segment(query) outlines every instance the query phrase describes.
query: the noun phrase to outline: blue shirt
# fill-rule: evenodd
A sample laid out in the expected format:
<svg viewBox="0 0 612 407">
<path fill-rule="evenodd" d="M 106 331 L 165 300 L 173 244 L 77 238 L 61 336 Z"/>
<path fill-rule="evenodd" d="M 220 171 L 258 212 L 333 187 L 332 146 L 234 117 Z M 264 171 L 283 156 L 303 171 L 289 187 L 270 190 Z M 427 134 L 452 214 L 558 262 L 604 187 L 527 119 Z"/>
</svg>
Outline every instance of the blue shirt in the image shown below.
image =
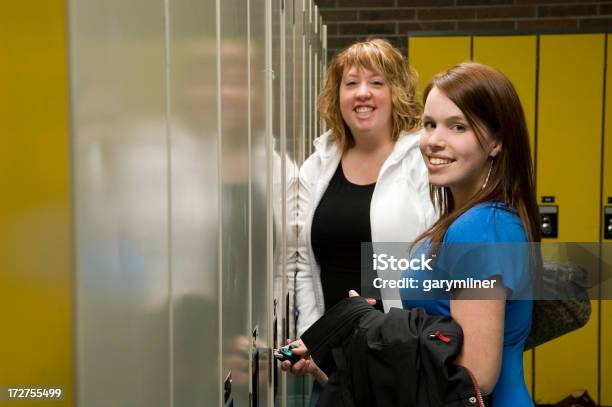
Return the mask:
<svg viewBox="0 0 612 407">
<path fill-rule="evenodd" d="M 516 243 L 526 243 L 527 239 L 520 218 L 509 210 L 504 204 L 497 202 L 487 202 L 475 206 L 464 213 L 448 228 L 434 267 L 446 269 L 443 274 L 455 279 L 469 277 L 477 279 L 488 279 L 496 276 L 508 290 L 508 298 L 505 309 L 504 332 L 501 369 L 499 377 L 492 394 L 494 407 L 528 407 L 534 405 L 525 386 L 523 366 L 523 354 L 525 341 L 530 331 L 532 318 L 532 301 L 510 299 L 518 293 L 523 293 L 531 287 L 530 275 L 528 271 L 528 252 L 525 245 Z M 405 310 L 420 307 L 425 309 L 430 315 L 450 316 L 450 301 L 446 299 L 429 300 L 416 298 L 413 292 L 401 288 L 400 292 Z M 459 267 L 455 265 L 462 261 L 459 253 L 465 250 L 453 247 L 470 247 L 464 243 L 483 243 L 491 249 L 481 250 L 477 260 L 473 260 L 472 267 Z M 514 243 L 516 248 L 496 250 L 493 243 Z M 448 244 L 450 249 L 445 252 L 444 246 Z"/>
</svg>

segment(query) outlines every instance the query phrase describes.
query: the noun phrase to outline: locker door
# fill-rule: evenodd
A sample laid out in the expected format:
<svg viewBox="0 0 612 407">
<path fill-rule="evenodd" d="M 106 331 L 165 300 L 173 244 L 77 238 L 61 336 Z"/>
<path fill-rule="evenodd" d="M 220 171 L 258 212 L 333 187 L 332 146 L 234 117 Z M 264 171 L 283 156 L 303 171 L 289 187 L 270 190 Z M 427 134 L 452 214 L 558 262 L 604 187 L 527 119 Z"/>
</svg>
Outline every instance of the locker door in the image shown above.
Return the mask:
<svg viewBox="0 0 612 407">
<path fill-rule="evenodd" d="M 419 76 L 418 95 L 419 100 L 421 100 L 421 92 L 429 82 L 434 75 L 455 65 L 461 62 L 469 61 L 471 57 L 471 38 L 468 36 L 458 36 L 456 37 L 410 37 L 408 40 L 408 57 L 409 63 L 417 72 Z"/>
<path fill-rule="evenodd" d="M 602 194 L 604 210 L 604 242 L 604 264 L 608 265 L 602 270 L 604 280 L 602 288 L 603 298 L 608 300 L 601 300 L 601 323 L 600 342 L 601 346 L 600 359 L 601 370 L 600 385 L 601 392 L 600 405 L 605 406 L 612 406 L 612 342 L 609 338 L 612 338 L 612 266 L 612 237 L 607 230 L 610 226 L 612 202 L 612 35 L 608 34 L 607 43 L 607 67 L 605 113 L 604 153 Z"/>
<path fill-rule="evenodd" d="M 324 83 L 324 79 L 327 66 L 327 27 L 324 23 L 321 27 L 321 60 L 320 62 L 321 68 L 319 72 L 319 79 L 318 77 L 319 85 L 319 93 Z M 320 132 L 321 134 L 326 131 L 326 125 L 323 119 L 320 116 Z"/>
<path fill-rule="evenodd" d="M 314 132 L 313 123 L 314 111 L 312 107 L 314 99 L 314 60 L 315 44 L 314 21 L 314 4 L 312 0 L 308 2 L 308 36 L 307 40 L 308 48 L 308 75 L 307 86 L 308 90 L 307 109 L 307 115 L 308 119 L 307 124 L 307 128 L 309 155 L 313 152 L 314 146 L 313 148 Z"/>
<path fill-rule="evenodd" d="M 3 56 L 0 65 L 0 78 L 3 146 L 0 150 L 0 190 L 3 194 L 0 202 L 0 307 L 4 328 L 0 343 L 0 382 L 3 386 L 38 387 L 52 384 L 63 389 L 64 400 L 51 404 L 70 407 L 74 402 L 72 347 L 72 284 L 73 276 L 72 257 L 70 162 L 66 49 L 67 21 L 64 1 L 43 1 L 35 7 L 23 2 L 4 3 L 0 26 L 0 49 Z M 0 394 L 0 405 L 19 405 Z"/>
<path fill-rule="evenodd" d="M 170 320 L 183 327 L 184 318 L 199 306 L 197 294 L 186 301 L 182 310 L 172 309 L 172 283 L 182 279 L 171 274 L 171 245 L 171 227 L 169 212 L 173 208 L 169 191 L 168 83 L 171 76 L 165 65 L 169 62 L 166 25 L 167 10 L 163 1 L 80 1 L 68 1 L 69 8 L 71 71 L 71 125 L 75 190 L 76 276 L 77 405 L 92 407 L 118 405 L 141 407 L 169 406 L 172 395 L 172 362 L 176 361 L 179 368 L 176 373 L 184 372 L 181 355 L 171 353 L 173 340 Z M 176 87 L 177 124 L 185 111 L 198 112 L 201 107 L 194 107 L 196 97 L 181 105 L 183 84 Z M 210 217 L 201 220 L 215 228 L 215 203 L 210 203 Z M 181 126 L 183 141 L 192 128 L 191 123 Z M 212 178 L 204 178 L 199 185 L 215 194 L 209 188 Z M 204 141 L 211 150 L 216 145 L 214 139 Z M 189 146 L 196 150 L 199 140 Z M 189 174 L 198 173 L 190 168 Z"/>
<path fill-rule="evenodd" d="M 542 35 L 540 40 L 539 67 L 538 133 L 537 182 L 538 200 L 542 203 L 542 197 L 553 197 L 558 208 L 558 237 L 543 240 L 563 242 L 599 242 L 599 209 L 596 205 L 600 197 L 602 99 L 604 35 Z M 551 403 L 557 402 L 576 389 L 587 389 L 593 398 L 597 399 L 598 317 L 597 302 L 593 301 L 593 311 L 590 322 L 585 327 L 542 346 L 536 350 L 535 387 L 535 398 L 538 402 Z"/>
<path fill-rule="evenodd" d="M 292 183 L 291 192 L 297 194 L 297 169 L 310 154 L 311 146 L 309 128 L 309 88 L 308 79 L 310 63 L 309 57 L 310 31 L 309 14 L 310 0 L 294 0 L 293 4 L 294 10 L 294 75 L 293 79 L 294 97 L 290 102 L 295 108 L 293 140 L 296 146 L 292 164 L 295 165 L 295 178 Z M 308 400 L 306 396 L 310 394 L 305 387 L 304 378 L 288 374 L 283 374 L 286 390 L 286 407 L 306 405 Z M 289 338 L 294 338 L 295 314 L 287 314 L 289 329 Z M 290 313 L 293 308 L 293 298 L 286 296 L 285 312 Z M 287 277 L 293 279 L 294 273 Z"/>
<path fill-rule="evenodd" d="M 250 190 L 249 197 L 250 247 L 251 275 L 249 279 L 249 286 L 251 302 L 249 335 L 250 341 L 250 391 L 251 407 L 266 406 L 269 400 L 268 381 L 271 372 L 269 323 L 271 324 L 270 307 L 272 303 L 272 252 L 273 215 L 274 211 L 272 189 L 274 175 L 281 175 L 275 168 L 274 162 L 281 158 L 273 152 L 274 136 L 278 134 L 278 109 L 272 104 L 279 101 L 277 92 L 278 79 L 273 78 L 272 74 L 280 69 L 273 65 L 276 61 L 273 55 L 278 48 L 273 48 L 273 32 L 277 31 L 278 15 L 281 2 L 269 0 L 249 0 L 249 8 L 249 79 L 250 144 L 249 148 L 250 164 Z"/>
<path fill-rule="evenodd" d="M 170 350 L 172 354 L 172 405 L 178 406 L 219 405 L 221 398 L 220 384 L 219 319 L 218 202 L 219 198 L 218 174 L 217 69 L 216 26 L 215 0 L 168 1 L 167 17 L 169 22 L 168 41 L 169 84 L 167 100 L 170 117 L 168 124 L 170 187 L 171 211 L 170 216 L 171 234 L 170 245 L 171 335 Z"/>
<path fill-rule="evenodd" d="M 534 132 L 536 93 L 536 74 L 537 40 L 536 36 L 474 36 L 473 41 L 473 57 L 474 61 L 489 65 L 499 70 L 509 78 L 514 86 L 520 98 L 525 113 L 531 144 L 532 157 L 535 157 L 534 144 Z M 528 389 L 531 393 L 533 382 L 533 373 L 532 369 L 533 351 L 524 353 L 524 363 L 525 381 Z"/>
<path fill-rule="evenodd" d="M 220 54 L 221 149 L 220 165 L 221 187 L 221 276 L 222 288 L 221 292 L 222 306 L 221 334 L 222 348 L 222 379 L 228 388 L 225 405 L 243 406 L 248 404 L 250 380 L 249 371 L 249 357 L 252 344 L 250 321 L 248 317 L 250 308 L 249 283 L 250 265 L 249 260 L 250 242 L 249 238 L 250 228 L 249 203 L 250 191 L 249 144 L 249 86 L 248 10 L 240 0 L 219 1 L 220 31 Z"/>
<path fill-rule="evenodd" d="M 307 69 L 306 64 L 305 31 L 306 27 L 304 25 L 306 8 L 305 4 L 306 0 L 294 0 L 294 74 L 294 99 L 293 103 L 295 112 L 294 117 L 294 133 L 296 136 L 296 161 L 299 166 L 305 160 L 308 155 L 305 127 L 305 116 L 306 104 L 305 99 L 306 95 L 305 88 L 306 86 L 305 81 Z"/>
<path fill-rule="evenodd" d="M 319 114 L 317 108 L 317 102 L 319 91 L 320 52 L 321 52 L 320 34 L 321 30 L 321 18 L 319 15 L 318 7 L 314 5 L 314 12 L 313 27 L 314 31 L 313 40 L 313 69 L 312 92 L 311 111 L 312 109 L 312 128 L 313 140 L 320 135 L 319 118 Z"/>
<path fill-rule="evenodd" d="M 311 148 L 310 144 L 309 121 L 309 82 L 309 70 L 310 66 L 309 61 L 309 31 L 310 27 L 308 17 L 309 0 L 301 0 L 303 4 L 303 8 L 301 16 L 301 23 L 302 45 L 301 51 L 302 53 L 302 71 L 301 75 L 302 91 L 302 98 L 300 104 L 302 111 L 302 127 L 304 147 L 304 160 L 309 157 Z"/>
<path fill-rule="evenodd" d="M 288 77 L 290 70 L 287 59 L 290 54 L 289 45 L 290 37 L 287 31 L 287 23 L 291 28 L 292 3 L 279 0 L 274 0 L 272 4 L 272 44 L 273 54 L 272 58 L 273 80 L 273 123 L 272 136 L 274 141 L 272 148 L 272 194 L 271 199 L 273 207 L 272 238 L 272 265 L 273 277 L 271 290 L 272 296 L 268 303 L 269 309 L 270 326 L 269 333 L 270 338 L 269 345 L 271 349 L 278 348 L 286 335 L 284 331 L 284 295 L 286 291 L 287 241 L 287 170 L 288 166 L 287 149 L 287 131 L 291 118 L 291 111 L 286 108 L 292 106 L 288 101 Z M 269 405 L 273 405 L 276 401 L 280 402 L 282 397 L 282 386 L 280 376 L 280 369 L 278 363 L 272 358 L 270 362 L 270 373 L 269 377 L 270 401 Z"/>
<path fill-rule="evenodd" d="M 323 44 L 322 45 L 323 51 L 322 55 L 324 68 L 328 67 L 327 66 L 328 59 L 327 55 L 328 51 L 327 42 L 327 25 L 323 25 L 322 30 L 322 40 Z M 326 70 L 322 71 L 321 80 L 323 80 L 325 71 Z"/>
</svg>

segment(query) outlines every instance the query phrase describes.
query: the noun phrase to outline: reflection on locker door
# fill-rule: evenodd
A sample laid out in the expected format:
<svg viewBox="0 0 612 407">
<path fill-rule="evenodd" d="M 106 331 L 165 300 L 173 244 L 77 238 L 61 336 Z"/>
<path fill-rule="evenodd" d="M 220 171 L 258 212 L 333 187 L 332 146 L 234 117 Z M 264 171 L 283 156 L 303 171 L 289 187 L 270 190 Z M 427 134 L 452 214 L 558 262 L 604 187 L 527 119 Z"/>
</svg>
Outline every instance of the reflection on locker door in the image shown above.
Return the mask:
<svg viewBox="0 0 612 407">
<path fill-rule="evenodd" d="M 602 288 L 603 298 L 609 298 L 601 301 L 601 323 L 600 342 L 601 346 L 600 359 L 601 370 L 600 385 L 601 392 L 600 401 L 601 406 L 612 406 L 612 339 L 612 292 L 612 234 L 610 230 L 612 215 L 605 212 L 612 212 L 612 35 L 608 34 L 607 39 L 607 68 L 605 112 L 604 155 L 604 168 L 602 190 L 602 195 L 604 208 L 603 243 L 603 263 L 602 275 L 604 279 Z"/>
<path fill-rule="evenodd" d="M 532 157 L 535 157 L 534 144 L 534 134 L 536 91 L 537 36 L 532 35 L 528 36 L 474 36 L 473 41 L 473 61 L 489 65 L 499 70 L 511 80 L 520 98 L 525 113 L 531 145 Z M 533 350 L 524 353 L 524 367 L 525 381 L 530 394 L 533 386 Z"/>
<path fill-rule="evenodd" d="M 276 163 L 281 157 L 273 152 L 277 134 L 278 110 L 273 109 L 273 101 L 278 100 L 275 93 L 280 75 L 274 78 L 271 72 L 280 72 L 274 65 L 278 48 L 272 42 L 279 39 L 271 35 L 277 25 L 271 23 L 278 20 L 279 3 L 272 4 L 272 0 L 251 0 L 249 8 L 249 13 L 250 115 L 250 198 L 250 247 L 251 267 L 250 286 L 251 306 L 250 337 L 251 341 L 250 356 L 250 407 L 265 406 L 271 401 L 269 392 L 272 376 L 273 361 L 268 350 L 272 342 L 270 326 L 273 318 L 273 242 L 275 207 L 274 185 L 281 171 L 274 171 L 281 165 Z"/>
<path fill-rule="evenodd" d="M 221 226 L 221 232 L 222 332 L 221 336 L 222 346 L 222 375 L 225 379 L 231 373 L 231 396 L 236 407 L 248 405 L 250 381 L 249 372 L 249 359 L 251 344 L 249 322 L 249 260 L 247 255 L 250 247 L 249 234 L 250 180 L 250 169 L 246 166 L 238 166 L 230 167 L 230 163 L 249 163 L 248 121 L 245 114 L 248 110 L 248 69 L 249 65 L 248 22 L 248 12 L 240 0 L 220 1 L 220 64 L 221 131 Z M 233 91 L 240 88 L 241 92 Z"/>
<path fill-rule="evenodd" d="M 430 81 L 434 75 L 457 64 L 471 59 L 471 38 L 468 36 L 455 36 L 453 37 L 410 37 L 408 40 L 408 57 L 409 63 L 417 72 L 419 76 L 418 93 L 417 97 L 421 100 L 423 89 Z"/>
<path fill-rule="evenodd" d="M 540 39 L 539 67 L 537 190 L 540 203 L 544 200 L 558 207 L 558 238 L 544 240 L 564 242 L 599 242 L 599 208 L 596 204 L 600 197 L 602 100 L 604 35 L 542 35 Z M 535 400 L 540 403 L 555 403 L 577 389 L 586 389 L 593 398 L 597 400 L 598 318 L 597 302 L 593 300 L 591 320 L 585 327 L 535 349 Z"/>
</svg>

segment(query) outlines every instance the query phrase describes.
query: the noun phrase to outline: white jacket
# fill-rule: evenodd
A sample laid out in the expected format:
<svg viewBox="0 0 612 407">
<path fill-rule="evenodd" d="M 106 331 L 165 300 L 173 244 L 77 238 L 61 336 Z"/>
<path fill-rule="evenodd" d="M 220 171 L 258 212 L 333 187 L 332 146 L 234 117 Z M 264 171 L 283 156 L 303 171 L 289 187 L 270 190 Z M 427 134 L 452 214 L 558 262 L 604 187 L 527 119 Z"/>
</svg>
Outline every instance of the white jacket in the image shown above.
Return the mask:
<svg viewBox="0 0 612 407">
<path fill-rule="evenodd" d="M 372 198 L 370 208 L 371 233 L 373 242 L 411 242 L 435 221 L 437 217 L 429 196 L 429 188 L 427 170 L 419 149 L 420 133 L 402 133 L 389 157 L 382 165 Z M 289 276 L 289 290 L 295 289 L 295 298 L 298 314 L 297 331 L 298 337 L 323 314 L 325 309 L 323 293 L 320 277 L 320 268 L 315 259 L 311 243 L 311 227 L 314 213 L 341 159 L 341 151 L 328 131 L 314 141 L 315 151 L 303 164 L 299 173 L 297 224 L 298 242 L 297 265 L 294 288 L 293 276 Z M 401 304 L 383 301 L 385 312 L 393 305 L 401 307 Z"/>
</svg>

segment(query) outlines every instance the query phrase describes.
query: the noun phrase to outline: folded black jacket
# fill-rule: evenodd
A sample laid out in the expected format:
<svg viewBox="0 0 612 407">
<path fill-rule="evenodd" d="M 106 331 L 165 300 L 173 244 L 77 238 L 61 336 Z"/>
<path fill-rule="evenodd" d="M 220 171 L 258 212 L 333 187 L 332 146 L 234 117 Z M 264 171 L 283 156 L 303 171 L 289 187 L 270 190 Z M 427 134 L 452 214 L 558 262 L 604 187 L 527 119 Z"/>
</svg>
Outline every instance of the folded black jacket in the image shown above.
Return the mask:
<svg viewBox="0 0 612 407">
<path fill-rule="evenodd" d="M 352 297 L 339 302 L 305 332 L 301 337 L 317 365 L 331 373 L 318 401 L 317 407 L 438 407 L 481 406 L 485 405 L 473 375 L 464 367 L 452 363 L 462 347 L 463 334 L 460 326 L 449 317 L 430 316 L 422 309 L 405 310 L 393 308 L 386 314 L 374 309 L 361 297 Z"/>
</svg>

